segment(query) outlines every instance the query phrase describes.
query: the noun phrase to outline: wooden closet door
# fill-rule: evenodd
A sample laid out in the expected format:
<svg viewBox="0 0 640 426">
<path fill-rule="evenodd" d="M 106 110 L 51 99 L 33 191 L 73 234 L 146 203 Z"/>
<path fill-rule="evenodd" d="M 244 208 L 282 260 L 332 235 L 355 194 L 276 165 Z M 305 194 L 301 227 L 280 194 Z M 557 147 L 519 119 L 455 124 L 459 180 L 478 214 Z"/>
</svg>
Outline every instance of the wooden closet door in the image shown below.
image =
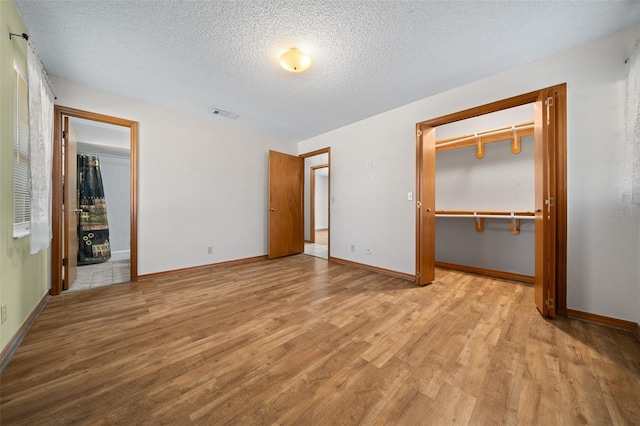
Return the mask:
<svg viewBox="0 0 640 426">
<path fill-rule="evenodd" d="M 418 237 L 416 243 L 416 283 L 421 286 L 432 282 L 435 278 L 435 139 L 435 128 L 422 125 L 417 127 L 417 156 L 416 173 L 417 177 L 416 188 L 416 224 Z"/>
<path fill-rule="evenodd" d="M 556 293 L 555 270 L 556 248 L 555 243 L 556 239 L 555 218 L 556 213 L 555 202 L 555 196 L 552 192 L 555 187 L 555 128 L 556 124 L 555 115 L 555 93 L 550 90 L 542 90 L 534 105 L 534 133 L 535 155 L 535 303 L 542 316 L 555 317 L 555 297 Z"/>
</svg>

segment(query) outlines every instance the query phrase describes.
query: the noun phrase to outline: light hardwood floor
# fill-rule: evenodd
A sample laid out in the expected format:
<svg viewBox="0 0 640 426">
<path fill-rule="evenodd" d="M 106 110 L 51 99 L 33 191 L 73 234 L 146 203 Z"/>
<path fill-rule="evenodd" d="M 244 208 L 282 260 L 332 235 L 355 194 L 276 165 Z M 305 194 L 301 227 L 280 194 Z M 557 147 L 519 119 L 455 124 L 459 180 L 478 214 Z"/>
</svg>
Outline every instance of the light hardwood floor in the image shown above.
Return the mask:
<svg viewBox="0 0 640 426">
<path fill-rule="evenodd" d="M 0 424 L 41 424 L 318 424 L 430 424 L 619 425 L 640 423 L 640 344 L 632 334 L 561 317 L 550 322 L 540 317 L 533 305 L 533 288 L 526 285 L 438 269 L 436 283 L 422 288 L 404 280 L 301 255 L 289 258 L 216 268 L 206 271 L 61 295 L 52 299 L 1 376 Z"/>
</svg>

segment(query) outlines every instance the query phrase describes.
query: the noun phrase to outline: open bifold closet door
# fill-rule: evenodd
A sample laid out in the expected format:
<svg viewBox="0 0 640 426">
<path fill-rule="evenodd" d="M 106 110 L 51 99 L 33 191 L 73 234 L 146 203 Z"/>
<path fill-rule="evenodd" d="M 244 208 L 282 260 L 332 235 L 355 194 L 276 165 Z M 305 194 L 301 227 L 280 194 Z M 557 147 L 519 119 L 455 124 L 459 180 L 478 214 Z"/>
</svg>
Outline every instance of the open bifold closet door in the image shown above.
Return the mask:
<svg viewBox="0 0 640 426">
<path fill-rule="evenodd" d="M 566 85 L 559 85 L 418 123 L 416 131 L 416 284 L 424 285 L 436 280 L 435 266 L 535 284 L 533 305 L 547 318 L 566 312 Z M 505 254 L 513 254 L 514 239 L 507 241 L 506 237 L 480 240 L 475 236 L 485 238 L 485 218 L 493 235 L 506 226 L 507 235 L 520 236 L 517 245 L 526 248 L 528 263 L 524 272 L 463 263 L 470 250 L 468 245 L 452 251 L 449 242 L 459 240 L 451 236 L 453 229 L 471 229 L 472 235 L 460 235 L 478 243 L 475 260 L 486 262 L 496 252 L 499 263 L 504 263 L 505 257 L 498 254 L 501 249 Z M 528 120 L 510 122 L 506 127 L 483 128 L 452 138 L 444 138 L 448 132 L 516 117 L 525 112 Z M 513 170 L 522 170 L 522 163 L 530 172 L 517 174 L 523 181 L 515 181 Z M 456 255 L 459 262 L 443 261 L 444 253 Z M 500 152 L 489 161 L 484 160 L 486 146 L 488 152 Z M 479 161 L 485 161 L 486 169 L 475 169 Z M 441 230 L 446 228 L 448 239 L 441 237 Z M 464 202 L 478 206 L 464 208 Z M 521 233 L 521 226 L 527 235 L 526 241 Z M 468 162 L 460 163 L 453 161 L 461 158 Z M 523 136 L 527 138 L 526 146 L 521 143 Z M 488 176 L 484 185 L 478 182 Z M 439 192 L 436 198 L 436 178 Z M 436 216 L 439 220 L 436 234 Z M 440 175 L 441 166 L 445 174 Z M 499 243 L 487 245 L 489 241 Z"/>
</svg>

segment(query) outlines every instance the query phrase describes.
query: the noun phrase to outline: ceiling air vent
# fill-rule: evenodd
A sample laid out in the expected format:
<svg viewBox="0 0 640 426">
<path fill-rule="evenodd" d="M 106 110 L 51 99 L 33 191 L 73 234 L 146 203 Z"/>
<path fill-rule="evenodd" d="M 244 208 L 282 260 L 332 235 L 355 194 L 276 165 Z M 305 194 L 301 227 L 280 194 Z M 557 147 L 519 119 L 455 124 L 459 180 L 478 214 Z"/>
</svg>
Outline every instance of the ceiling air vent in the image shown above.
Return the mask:
<svg viewBox="0 0 640 426">
<path fill-rule="evenodd" d="M 226 111 L 216 108 L 213 110 L 213 114 L 222 117 L 234 120 L 238 118 L 239 116 L 240 115 L 236 114 Z"/>
</svg>

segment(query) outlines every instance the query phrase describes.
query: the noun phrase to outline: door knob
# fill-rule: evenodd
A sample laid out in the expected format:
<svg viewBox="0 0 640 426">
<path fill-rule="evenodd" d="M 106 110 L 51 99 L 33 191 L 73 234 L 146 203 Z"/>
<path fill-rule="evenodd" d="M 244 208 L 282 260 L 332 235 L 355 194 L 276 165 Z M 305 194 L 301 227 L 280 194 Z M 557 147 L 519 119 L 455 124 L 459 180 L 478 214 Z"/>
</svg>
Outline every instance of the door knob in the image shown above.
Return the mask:
<svg viewBox="0 0 640 426">
<path fill-rule="evenodd" d="M 272 208 L 268 209 L 268 211 L 276 211 L 276 209 L 275 208 Z"/>
</svg>

